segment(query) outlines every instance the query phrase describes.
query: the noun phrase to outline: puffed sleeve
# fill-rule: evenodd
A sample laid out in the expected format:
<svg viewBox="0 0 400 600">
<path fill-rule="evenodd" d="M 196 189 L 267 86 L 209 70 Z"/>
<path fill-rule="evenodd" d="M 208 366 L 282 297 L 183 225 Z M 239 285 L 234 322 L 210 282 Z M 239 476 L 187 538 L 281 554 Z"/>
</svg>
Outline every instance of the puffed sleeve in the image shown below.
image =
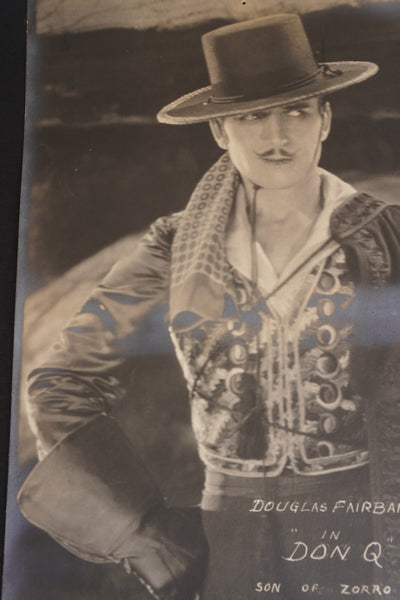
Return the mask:
<svg viewBox="0 0 400 600">
<path fill-rule="evenodd" d="M 375 578 L 377 582 L 392 586 L 392 591 L 397 597 L 400 592 L 398 577 L 400 566 L 400 515 L 386 508 L 397 506 L 400 495 L 400 450 L 399 446 L 400 426 L 400 206 L 386 206 L 364 226 L 367 235 L 359 236 L 357 229 L 346 241 L 347 255 L 359 279 L 358 292 L 360 299 L 355 308 L 355 319 L 358 324 L 355 337 L 357 343 L 353 349 L 351 362 L 353 378 L 361 392 L 367 399 L 367 426 L 368 430 L 371 497 L 386 506 L 384 512 L 373 517 L 374 539 L 382 545 L 382 568 L 376 568 Z"/>
<path fill-rule="evenodd" d="M 375 326 L 380 332 L 375 348 L 375 355 L 379 357 L 374 364 L 367 365 L 374 375 L 373 395 L 369 407 L 368 417 L 370 458 L 370 466 L 373 495 L 388 506 L 397 504 L 400 494 L 400 448 L 399 444 L 400 426 L 400 206 L 390 206 L 382 214 L 378 222 L 381 244 L 385 249 L 389 260 L 390 276 L 388 283 L 382 291 L 370 312 L 373 317 L 378 316 Z M 400 516 L 388 510 L 383 514 L 374 518 L 375 537 L 383 545 L 382 569 L 378 569 L 378 582 L 392 585 L 392 593 L 397 597 L 400 593 L 399 571 L 400 567 Z"/>
<path fill-rule="evenodd" d="M 125 394 L 131 378 L 135 354 L 160 353 L 165 344 L 166 334 L 165 316 L 168 297 L 170 270 L 170 250 L 179 214 L 157 220 L 141 240 L 134 254 L 120 260 L 111 270 L 101 284 L 96 287 L 78 314 L 73 317 L 49 353 L 46 362 L 29 375 L 28 402 L 28 414 L 31 427 L 37 439 L 39 457 L 43 458 L 56 443 L 100 414 L 108 412 Z"/>
</svg>

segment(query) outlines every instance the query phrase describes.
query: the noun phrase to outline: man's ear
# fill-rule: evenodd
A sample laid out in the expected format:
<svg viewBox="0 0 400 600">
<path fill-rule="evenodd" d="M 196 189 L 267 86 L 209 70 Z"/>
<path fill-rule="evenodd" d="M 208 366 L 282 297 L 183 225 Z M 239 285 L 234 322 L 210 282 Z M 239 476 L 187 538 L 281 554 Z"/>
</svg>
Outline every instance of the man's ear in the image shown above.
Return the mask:
<svg viewBox="0 0 400 600">
<path fill-rule="evenodd" d="M 210 128 L 213 136 L 217 144 L 221 149 L 226 150 L 228 149 L 228 139 L 224 127 L 223 123 L 223 119 L 217 118 L 209 121 Z"/>
<path fill-rule="evenodd" d="M 321 132 L 321 142 L 325 141 L 328 137 L 330 132 L 331 126 L 332 116 L 332 112 L 330 102 L 326 101 L 321 108 L 322 121 Z"/>
</svg>

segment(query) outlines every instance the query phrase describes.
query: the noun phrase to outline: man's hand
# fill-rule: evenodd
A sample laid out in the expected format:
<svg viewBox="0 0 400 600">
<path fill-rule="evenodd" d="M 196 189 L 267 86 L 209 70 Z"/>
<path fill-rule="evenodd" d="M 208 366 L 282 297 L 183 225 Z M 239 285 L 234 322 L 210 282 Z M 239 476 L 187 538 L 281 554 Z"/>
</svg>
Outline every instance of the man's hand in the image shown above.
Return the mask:
<svg viewBox="0 0 400 600">
<path fill-rule="evenodd" d="M 196 592 L 200 589 L 206 566 L 208 551 L 206 539 L 202 529 L 200 509 L 194 508 L 168 508 L 160 491 L 130 442 L 115 422 L 106 416 L 100 416 L 63 439 L 32 471 L 19 494 L 19 505 L 24 516 L 34 524 L 46 531 L 61 544 L 76 555 L 90 561 L 121 563 L 143 583 L 152 597 L 161 600 L 194 600 Z"/>
<path fill-rule="evenodd" d="M 144 518 L 140 528 L 127 537 L 125 542 L 118 550 L 118 554 L 123 554 L 125 567 L 133 572 L 147 588 L 154 598 L 162 600 L 194 600 L 201 586 L 206 569 L 208 552 L 207 542 L 202 527 L 200 509 L 196 508 L 168 508 L 161 506 L 155 508 Z"/>
</svg>

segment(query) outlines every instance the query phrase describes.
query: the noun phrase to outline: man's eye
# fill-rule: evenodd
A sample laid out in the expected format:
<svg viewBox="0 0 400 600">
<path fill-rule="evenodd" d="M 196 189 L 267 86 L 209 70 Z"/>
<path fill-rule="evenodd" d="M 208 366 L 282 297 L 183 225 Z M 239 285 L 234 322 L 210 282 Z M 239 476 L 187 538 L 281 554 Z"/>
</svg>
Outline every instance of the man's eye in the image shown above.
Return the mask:
<svg viewBox="0 0 400 600">
<path fill-rule="evenodd" d="M 304 116 L 305 116 L 306 112 L 302 109 L 293 108 L 286 111 L 286 115 L 290 117 L 297 118 Z"/>
<path fill-rule="evenodd" d="M 252 121 L 261 119 L 265 117 L 267 113 L 263 112 L 257 112 L 253 113 L 247 114 L 240 116 L 240 120 L 245 121 Z"/>
</svg>

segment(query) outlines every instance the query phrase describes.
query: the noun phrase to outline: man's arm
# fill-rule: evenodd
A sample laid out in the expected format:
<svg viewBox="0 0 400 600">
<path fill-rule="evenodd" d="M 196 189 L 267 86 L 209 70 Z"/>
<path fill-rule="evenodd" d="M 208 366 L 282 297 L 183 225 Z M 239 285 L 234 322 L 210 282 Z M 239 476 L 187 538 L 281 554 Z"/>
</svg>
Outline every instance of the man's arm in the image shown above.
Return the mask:
<svg viewBox="0 0 400 600">
<path fill-rule="evenodd" d="M 107 413 L 125 394 L 132 375 L 135 355 L 157 352 L 166 328 L 163 318 L 168 295 L 170 251 L 176 217 L 158 219 L 139 244 L 134 254 L 119 261 L 100 285 L 94 291 L 79 313 L 71 320 L 49 353 L 44 364 L 32 372 L 29 378 L 28 403 L 28 413 L 31 426 L 38 441 L 39 455 L 42 459 L 57 442 L 101 413 Z"/>
<path fill-rule="evenodd" d="M 120 562 L 137 576 L 153 597 L 163 600 L 190 600 L 199 587 L 204 570 L 207 548 L 198 511 L 190 509 L 173 509 L 167 507 L 159 490 L 130 442 L 112 419 L 104 416 L 124 394 L 129 381 L 135 355 L 160 351 L 161 340 L 156 325 L 157 320 L 163 322 L 162 306 L 166 303 L 169 289 L 170 248 L 173 237 L 177 216 L 158 220 L 143 239 L 134 255 L 119 262 L 68 325 L 48 356 L 46 363 L 30 375 L 29 404 L 30 420 L 39 445 L 41 460 L 26 481 L 19 494 L 20 510 L 29 521 L 46 531 L 66 548 L 83 558 L 97 562 Z"/>
</svg>

